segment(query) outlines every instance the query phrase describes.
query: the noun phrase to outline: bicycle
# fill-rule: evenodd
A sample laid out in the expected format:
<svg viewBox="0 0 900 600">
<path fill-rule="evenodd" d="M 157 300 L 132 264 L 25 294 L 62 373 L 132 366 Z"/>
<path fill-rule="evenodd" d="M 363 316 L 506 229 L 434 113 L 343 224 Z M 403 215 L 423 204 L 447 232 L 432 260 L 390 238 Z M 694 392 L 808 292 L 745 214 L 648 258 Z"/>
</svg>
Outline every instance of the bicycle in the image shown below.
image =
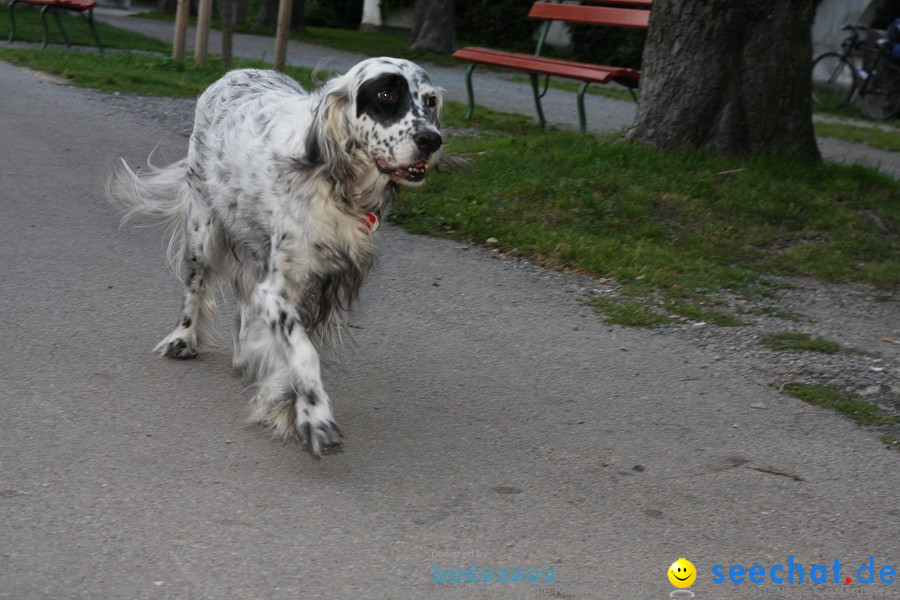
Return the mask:
<svg viewBox="0 0 900 600">
<path fill-rule="evenodd" d="M 868 27 L 861 25 L 846 25 L 841 29 L 851 31 L 850 36 L 842 42 L 842 53 L 826 52 L 813 61 L 813 102 L 819 106 L 833 109 L 848 105 L 858 94 L 862 111 L 871 118 L 882 120 L 894 116 L 900 109 L 900 67 L 892 55 L 893 43 L 880 36 L 871 42 L 861 38 L 860 33 L 870 31 Z M 864 58 L 863 65 L 858 65 L 857 57 L 860 53 Z"/>
</svg>

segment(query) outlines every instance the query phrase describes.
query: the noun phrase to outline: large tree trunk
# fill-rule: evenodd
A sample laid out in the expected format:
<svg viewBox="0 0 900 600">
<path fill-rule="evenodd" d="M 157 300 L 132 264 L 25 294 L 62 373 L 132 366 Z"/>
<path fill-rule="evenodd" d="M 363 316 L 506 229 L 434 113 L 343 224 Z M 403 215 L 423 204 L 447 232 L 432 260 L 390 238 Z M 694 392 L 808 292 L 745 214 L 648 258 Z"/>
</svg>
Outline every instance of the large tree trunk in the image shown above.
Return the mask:
<svg viewBox="0 0 900 600">
<path fill-rule="evenodd" d="M 628 138 L 666 149 L 684 147 L 705 149 L 718 153 L 741 154 L 791 148 L 812 161 L 820 158 L 812 127 L 811 78 L 811 25 L 817 0 L 656 0 L 653 5 L 643 59 L 643 73 L 637 115 Z"/>
<path fill-rule="evenodd" d="M 221 0 L 220 7 L 221 29 L 221 50 L 220 55 L 221 67 L 225 70 L 231 70 L 233 54 L 233 32 L 237 10 L 237 5 L 240 0 Z"/>
<path fill-rule="evenodd" d="M 410 48 L 414 50 L 445 54 L 452 53 L 456 48 L 454 21 L 453 0 L 415 0 L 413 23 L 410 40 Z"/>
</svg>

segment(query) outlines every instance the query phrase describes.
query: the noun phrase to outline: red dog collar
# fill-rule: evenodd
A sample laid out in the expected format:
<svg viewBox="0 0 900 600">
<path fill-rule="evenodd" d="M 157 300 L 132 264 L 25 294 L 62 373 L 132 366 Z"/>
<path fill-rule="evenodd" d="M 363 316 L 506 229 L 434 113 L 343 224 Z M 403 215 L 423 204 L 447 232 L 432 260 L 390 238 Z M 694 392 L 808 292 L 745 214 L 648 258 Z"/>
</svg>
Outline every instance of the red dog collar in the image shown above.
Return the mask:
<svg viewBox="0 0 900 600">
<path fill-rule="evenodd" d="M 378 228 L 380 223 L 380 219 L 378 213 L 368 212 L 364 216 L 363 225 L 369 233 L 374 233 Z"/>
</svg>

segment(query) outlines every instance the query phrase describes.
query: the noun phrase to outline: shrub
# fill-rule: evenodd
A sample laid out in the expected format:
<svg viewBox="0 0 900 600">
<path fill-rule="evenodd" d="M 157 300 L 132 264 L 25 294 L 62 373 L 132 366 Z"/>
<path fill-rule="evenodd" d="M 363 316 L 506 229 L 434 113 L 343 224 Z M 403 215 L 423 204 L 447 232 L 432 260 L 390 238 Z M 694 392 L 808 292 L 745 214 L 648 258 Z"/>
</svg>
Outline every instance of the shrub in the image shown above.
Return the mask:
<svg viewBox="0 0 900 600">
<path fill-rule="evenodd" d="M 603 64 L 641 69 L 641 58 L 646 34 L 645 30 L 594 26 L 590 25 L 570 25 L 569 30 L 573 44 L 573 53 L 576 59 L 587 63 Z"/>
<path fill-rule="evenodd" d="M 540 23 L 527 17 L 532 0 L 456 0 L 455 9 L 457 38 L 466 42 L 484 45 L 490 47 L 533 52 L 535 43 L 534 34 Z"/>
</svg>

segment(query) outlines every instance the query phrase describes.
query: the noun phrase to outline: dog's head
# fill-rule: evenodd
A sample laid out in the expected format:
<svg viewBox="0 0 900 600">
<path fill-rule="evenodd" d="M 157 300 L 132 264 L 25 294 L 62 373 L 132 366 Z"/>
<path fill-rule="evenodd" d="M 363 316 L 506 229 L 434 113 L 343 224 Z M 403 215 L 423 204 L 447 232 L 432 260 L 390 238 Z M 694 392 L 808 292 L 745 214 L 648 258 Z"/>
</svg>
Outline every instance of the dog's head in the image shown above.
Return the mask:
<svg viewBox="0 0 900 600">
<path fill-rule="evenodd" d="M 442 100 L 440 90 L 434 86 L 423 69 L 410 61 L 392 58 L 372 58 L 359 63 L 346 74 L 328 83 L 321 103 L 318 108 L 317 127 L 311 142 L 318 146 L 314 149 L 325 154 L 322 158 L 339 168 L 342 156 L 362 157 L 364 168 L 375 170 L 395 183 L 410 185 L 421 185 L 429 168 L 438 162 L 443 141 L 439 131 Z"/>
</svg>

